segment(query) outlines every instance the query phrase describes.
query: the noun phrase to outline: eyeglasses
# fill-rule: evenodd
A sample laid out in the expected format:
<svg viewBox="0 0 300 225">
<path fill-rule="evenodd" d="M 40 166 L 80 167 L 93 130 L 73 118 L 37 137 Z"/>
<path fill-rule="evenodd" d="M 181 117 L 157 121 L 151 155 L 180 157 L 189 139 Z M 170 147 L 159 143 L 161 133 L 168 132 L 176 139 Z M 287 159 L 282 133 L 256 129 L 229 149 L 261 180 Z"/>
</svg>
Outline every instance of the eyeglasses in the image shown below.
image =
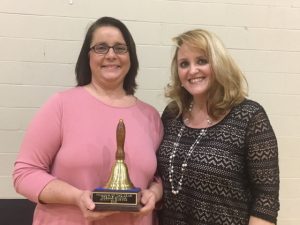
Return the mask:
<svg viewBox="0 0 300 225">
<path fill-rule="evenodd" d="M 108 53 L 111 47 L 112 48 L 115 54 L 124 54 L 129 51 L 127 45 L 123 44 L 117 44 L 113 46 L 109 46 L 106 44 L 97 44 L 90 48 L 91 51 L 92 49 L 95 53 L 103 55 Z"/>
</svg>

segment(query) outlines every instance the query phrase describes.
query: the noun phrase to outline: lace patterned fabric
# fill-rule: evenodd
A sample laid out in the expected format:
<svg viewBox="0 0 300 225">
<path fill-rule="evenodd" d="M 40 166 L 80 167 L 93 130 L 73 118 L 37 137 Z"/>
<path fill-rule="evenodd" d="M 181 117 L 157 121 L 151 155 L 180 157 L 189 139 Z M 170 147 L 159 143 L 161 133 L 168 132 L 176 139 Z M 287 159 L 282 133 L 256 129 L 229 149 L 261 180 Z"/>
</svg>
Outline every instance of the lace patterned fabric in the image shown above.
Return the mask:
<svg viewBox="0 0 300 225">
<path fill-rule="evenodd" d="M 185 171 L 183 180 L 182 189 L 177 196 L 171 193 L 171 186 L 168 178 L 169 174 L 169 157 L 172 152 L 174 143 L 182 125 L 182 118 L 175 119 L 167 107 L 162 116 L 165 129 L 164 138 L 158 151 L 158 171 L 162 178 L 164 187 L 164 200 L 162 209 L 159 214 L 160 225 L 247 225 L 251 215 L 276 223 L 279 206 L 279 174 L 277 141 L 266 113 L 262 106 L 252 100 L 246 100 L 232 109 L 223 120 L 207 129 L 207 134 L 202 138 L 189 159 L 188 166 Z M 177 183 L 181 175 L 180 168 L 188 150 L 199 134 L 201 129 L 185 127 L 174 161 L 174 173 L 173 177 Z"/>
</svg>

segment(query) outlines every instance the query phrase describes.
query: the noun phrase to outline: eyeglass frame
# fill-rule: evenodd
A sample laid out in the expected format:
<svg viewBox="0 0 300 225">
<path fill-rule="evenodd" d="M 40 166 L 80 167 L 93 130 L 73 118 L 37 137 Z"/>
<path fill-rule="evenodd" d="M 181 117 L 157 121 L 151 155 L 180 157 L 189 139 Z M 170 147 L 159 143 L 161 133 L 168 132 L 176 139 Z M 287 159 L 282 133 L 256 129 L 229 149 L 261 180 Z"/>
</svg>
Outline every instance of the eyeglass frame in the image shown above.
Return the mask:
<svg viewBox="0 0 300 225">
<path fill-rule="evenodd" d="M 105 55 L 108 53 L 111 48 L 112 48 L 114 53 L 118 55 L 122 55 L 128 52 L 128 46 L 125 44 L 123 44 L 119 43 L 112 46 L 108 45 L 104 43 L 98 43 L 93 46 L 89 48 L 91 49 L 89 50 L 93 50 L 96 54 Z M 107 47 L 107 51 L 102 53 L 96 51 L 95 48 L 97 46 L 103 46 Z M 126 47 L 126 51 L 121 53 L 116 52 L 115 47 L 117 47 L 118 46 L 122 46 Z"/>
</svg>

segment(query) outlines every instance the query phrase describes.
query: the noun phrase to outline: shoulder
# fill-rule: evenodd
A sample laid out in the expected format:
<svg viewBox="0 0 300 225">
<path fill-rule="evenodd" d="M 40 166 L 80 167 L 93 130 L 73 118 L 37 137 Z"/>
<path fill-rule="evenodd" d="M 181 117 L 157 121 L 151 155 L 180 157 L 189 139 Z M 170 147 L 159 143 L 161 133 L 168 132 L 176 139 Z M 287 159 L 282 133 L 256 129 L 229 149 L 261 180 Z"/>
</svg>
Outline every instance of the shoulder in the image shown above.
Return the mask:
<svg viewBox="0 0 300 225">
<path fill-rule="evenodd" d="M 156 132 L 158 136 L 158 140 L 161 140 L 162 136 L 162 132 L 163 128 L 161 119 L 158 110 L 151 105 L 142 101 L 141 102 L 138 98 L 137 103 L 137 105 L 139 112 L 137 115 L 144 115 L 141 117 L 146 118 L 144 117 L 148 118 L 146 119 L 150 124 L 157 132 Z"/>
<path fill-rule="evenodd" d="M 155 115 L 159 115 L 159 113 L 157 109 L 153 106 L 145 102 L 140 100 L 141 99 L 137 99 L 137 107 L 145 112 Z"/>
<path fill-rule="evenodd" d="M 236 113 L 239 112 L 246 114 L 255 114 L 259 112 L 265 112 L 265 110 L 263 106 L 259 103 L 253 100 L 247 99 L 246 99 L 243 101 L 235 107 L 233 109 Z"/>
<path fill-rule="evenodd" d="M 231 116 L 229 117 L 232 119 L 237 120 L 248 123 L 249 122 L 258 121 L 256 120 L 262 121 L 267 119 L 268 121 L 268 116 L 263 106 L 259 103 L 253 100 L 247 99 L 246 99 L 232 109 L 230 113 Z"/>
<path fill-rule="evenodd" d="M 82 91 L 80 87 L 74 87 L 76 88 L 71 88 L 59 91 L 51 95 L 41 107 L 42 108 L 57 108 L 55 109 L 60 108 L 67 102 L 73 101 L 77 101 L 79 95 L 81 95 Z"/>
<path fill-rule="evenodd" d="M 73 87 L 71 88 L 70 88 L 63 90 L 57 92 L 50 97 L 48 101 L 57 102 L 58 102 L 61 104 L 63 104 L 67 102 L 71 102 L 75 101 L 77 104 L 79 99 L 85 96 L 85 92 L 83 88 L 84 87 Z"/>
<path fill-rule="evenodd" d="M 76 96 L 83 95 L 84 93 L 84 88 L 82 87 L 71 87 L 73 88 L 69 88 L 58 92 L 59 93 L 55 94 L 61 98 L 71 98 Z"/>
<path fill-rule="evenodd" d="M 164 121 L 176 119 L 176 118 L 178 114 L 178 107 L 175 101 L 171 102 L 165 107 L 165 108 L 162 115 L 162 120 Z"/>
</svg>

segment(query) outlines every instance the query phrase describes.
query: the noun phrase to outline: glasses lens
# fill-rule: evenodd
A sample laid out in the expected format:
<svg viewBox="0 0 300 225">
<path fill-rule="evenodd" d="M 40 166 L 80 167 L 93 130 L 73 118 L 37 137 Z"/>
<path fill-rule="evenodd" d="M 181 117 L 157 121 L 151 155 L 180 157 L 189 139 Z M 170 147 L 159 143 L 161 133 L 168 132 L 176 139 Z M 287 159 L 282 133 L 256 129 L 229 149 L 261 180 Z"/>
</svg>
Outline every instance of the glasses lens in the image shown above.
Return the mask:
<svg viewBox="0 0 300 225">
<path fill-rule="evenodd" d="M 109 48 L 109 46 L 102 44 L 98 44 L 100 45 L 95 45 L 94 47 L 94 51 L 97 53 L 102 54 L 106 54 L 108 52 Z"/>
<path fill-rule="evenodd" d="M 96 44 L 95 46 L 90 49 L 92 49 L 98 54 L 107 54 L 110 48 L 113 48 L 114 53 L 117 54 L 123 54 L 127 52 L 128 50 L 127 46 L 123 44 L 118 44 L 114 46 L 111 47 L 105 44 Z"/>
<path fill-rule="evenodd" d="M 120 45 L 122 44 L 113 46 L 113 49 L 116 54 L 123 54 L 127 52 L 128 50 L 127 46 L 125 45 Z"/>
</svg>

